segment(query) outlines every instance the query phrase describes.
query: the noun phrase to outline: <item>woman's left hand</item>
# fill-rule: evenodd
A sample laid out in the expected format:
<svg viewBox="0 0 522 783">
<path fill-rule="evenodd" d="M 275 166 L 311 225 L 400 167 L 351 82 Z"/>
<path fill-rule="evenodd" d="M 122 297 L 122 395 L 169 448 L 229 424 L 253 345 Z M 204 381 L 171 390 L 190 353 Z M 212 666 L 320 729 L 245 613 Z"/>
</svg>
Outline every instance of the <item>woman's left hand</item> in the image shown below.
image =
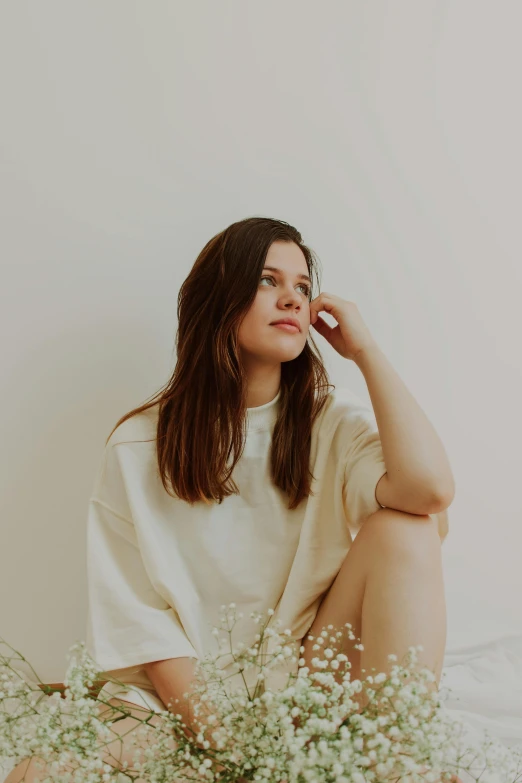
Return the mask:
<svg viewBox="0 0 522 783">
<path fill-rule="evenodd" d="M 354 360 L 363 349 L 376 344 L 368 328 L 361 317 L 358 307 L 354 302 L 344 300 L 335 295 L 323 292 L 310 302 L 310 323 L 332 346 L 340 355 L 347 359 Z M 338 322 L 337 326 L 331 327 L 317 314 L 321 311 L 325 311 L 333 316 Z"/>
</svg>

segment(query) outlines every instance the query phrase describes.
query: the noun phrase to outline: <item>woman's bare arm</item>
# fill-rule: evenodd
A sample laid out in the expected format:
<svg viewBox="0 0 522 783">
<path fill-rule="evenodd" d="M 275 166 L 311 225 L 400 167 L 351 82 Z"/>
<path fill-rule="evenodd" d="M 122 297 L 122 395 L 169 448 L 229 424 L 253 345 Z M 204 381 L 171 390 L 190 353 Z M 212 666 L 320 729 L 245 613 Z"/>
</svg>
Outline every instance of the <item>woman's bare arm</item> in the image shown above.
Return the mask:
<svg viewBox="0 0 522 783">
<path fill-rule="evenodd" d="M 196 726 L 193 726 L 194 715 L 193 708 L 193 702 L 183 698 L 183 693 L 190 693 L 194 684 L 194 676 L 197 659 L 190 657 L 179 657 L 145 663 L 144 668 L 151 682 L 167 709 L 174 714 L 181 713 L 183 721 L 196 731 Z M 175 699 L 180 699 L 176 704 Z"/>
<path fill-rule="evenodd" d="M 181 714 L 183 722 L 196 733 L 200 730 L 199 723 L 206 725 L 205 719 L 209 713 L 205 704 L 200 702 L 202 706 L 197 717 L 198 724 L 195 722 L 194 707 L 194 696 L 192 700 L 183 698 L 183 693 L 191 693 L 195 680 L 195 670 L 198 659 L 187 657 L 181 657 L 156 661 L 144 664 L 144 668 L 156 691 L 168 709 L 174 714 Z M 209 741 L 211 749 L 216 747 L 207 730 L 204 737 Z M 225 769 L 219 762 L 216 767 L 219 771 Z M 210 728 L 217 728 L 220 722 L 216 721 Z M 191 738 L 190 732 L 185 730 L 186 737 Z M 239 778 L 237 783 L 247 783 L 243 779 Z M 176 698 L 180 700 L 175 703 Z"/>
</svg>

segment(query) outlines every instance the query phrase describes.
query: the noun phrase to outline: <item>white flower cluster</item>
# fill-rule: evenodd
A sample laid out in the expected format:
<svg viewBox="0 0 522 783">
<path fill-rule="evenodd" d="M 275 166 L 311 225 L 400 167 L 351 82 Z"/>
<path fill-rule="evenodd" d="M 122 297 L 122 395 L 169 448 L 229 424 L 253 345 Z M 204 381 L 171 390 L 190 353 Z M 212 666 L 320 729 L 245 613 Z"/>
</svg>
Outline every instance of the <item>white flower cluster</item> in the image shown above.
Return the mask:
<svg viewBox="0 0 522 783">
<path fill-rule="evenodd" d="M 231 638 L 236 618 L 236 605 L 222 606 L 221 627 L 228 635 L 229 650 L 245 687 L 226 687 L 218 655 L 199 661 L 192 693 L 183 696 L 192 700 L 196 724 L 187 727 L 173 709 L 160 713 L 144 710 L 141 729 L 148 731 L 144 759 L 125 769 L 125 779 L 165 783 L 172 780 L 273 783 L 378 783 L 399 778 L 412 783 L 447 781 L 464 770 L 480 783 L 515 783 L 522 771 L 522 751 L 509 749 L 486 735 L 481 752 L 465 747 L 462 723 L 449 717 L 437 692 L 427 686 L 435 680 L 434 674 L 427 669 L 417 670 L 419 647 L 410 647 L 405 665 L 395 663 L 397 656 L 389 654 L 391 670 L 351 680 L 348 656 L 337 651 L 344 632 L 329 626 L 316 639 L 313 649 L 323 654 L 312 659 L 310 670 L 288 628 L 281 633 L 268 627 L 273 609 L 250 645 L 240 642 L 234 650 Z M 120 770 L 104 762 L 103 749 L 111 738 L 114 719 L 99 720 L 99 700 L 90 692 L 101 669 L 87 655 L 83 642 L 71 647 L 74 657 L 67 670 L 65 698 L 56 693 L 46 695 L 26 681 L 12 665 L 13 656 L 0 656 L 0 757 L 24 758 L 33 755 L 44 760 L 51 775 L 41 783 L 101 783 L 119 779 Z M 266 687 L 267 672 L 289 662 L 296 665 L 283 688 L 274 691 Z M 259 671 L 251 693 L 243 673 L 255 665 Z M 264 618 L 258 613 L 249 615 L 257 626 Z M 147 721 L 154 715 L 162 720 L 153 728 Z M 363 691 L 368 700 L 362 708 L 357 697 Z M 349 638 L 354 639 L 350 624 L 346 624 Z"/>
</svg>

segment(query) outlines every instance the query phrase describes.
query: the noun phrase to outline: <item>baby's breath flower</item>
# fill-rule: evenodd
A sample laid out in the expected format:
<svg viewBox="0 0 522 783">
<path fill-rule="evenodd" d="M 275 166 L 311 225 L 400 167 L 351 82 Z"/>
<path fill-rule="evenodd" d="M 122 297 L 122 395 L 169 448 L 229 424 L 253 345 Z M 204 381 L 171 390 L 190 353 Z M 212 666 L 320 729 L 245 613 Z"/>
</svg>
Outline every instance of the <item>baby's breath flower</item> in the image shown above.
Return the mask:
<svg viewBox="0 0 522 783">
<path fill-rule="evenodd" d="M 329 624 L 317 637 L 307 636 L 317 654 L 306 667 L 303 644 L 295 650 L 290 627 L 282 631 L 269 628 L 260 613 L 250 612 L 253 629 L 261 624 L 261 632 L 232 646 L 232 626 L 243 615 L 233 603 L 219 607 L 239 679 L 254 665 L 259 671 L 251 678 L 259 685 L 252 692 L 245 687 L 225 687 L 223 672 L 211 656 L 198 662 L 194 694 L 185 693 L 182 698 L 195 698 L 193 732 L 185 734 L 181 713 L 155 713 L 162 721 L 157 729 L 147 722 L 154 713 L 144 710 L 140 727 L 147 742 L 140 761 L 136 755 L 132 772 L 146 780 L 161 781 L 198 777 L 212 783 L 246 783 L 247 778 L 259 783 L 286 781 L 368 783 L 411 775 L 412 779 L 438 783 L 456 769 L 468 769 L 480 783 L 514 783 L 522 768 L 522 754 L 493 742 L 485 744 L 481 758 L 487 769 L 464 765 L 465 743 L 459 722 L 450 719 L 437 696 L 426 685 L 435 675 L 428 670 L 417 670 L 418 652 L 423 646 L 410 647 L 402 665 L 396 663 L 389 672 L 373 672 L 364 679 L 351 680 L 349 656 L 337 652 L 336 644 L 343 636 L 355 640 L 350 622 L 344 625 L 345 633 Z M 4 657 L 0 672 L 0 755 L 21 758 L 34 754 L 44 759 L 54 783 L 107 783 L 118 780 L 119 771 L 104 762 L 103 750 L 114 737 L 113 726 L 123 711 L 115 708 L 111 719 L 99 720 L 98 701 L 90 692 L 101 671 L 87 655 L 82 642 L 70 650 L 74 655 L 67 673 L 65 698 L 56 693 L 44 697 Z M 294 666 L 284 686 L 272 691 L 268 675 L 281 664 Z M 366 689 L 371 701 L 361 710 L 352 696 Z M 274 642 L 268 658 L 259 661 L 261 640 Z M 338 683 L 333 675 L 343 664 L 344 672 Z M 358 639 L 353 649 L 365 649 Z M 476 745 L 471 758 L 478 759 Z M 131 765 L 127 762 L 124 767 L 129 774 Z M 387 660 L 398 661 L 392 653 Z M 281 619 L 273 625 L 281 629 Z M 175 737 L 176 751 L 170 740 Z"/>
</svg>

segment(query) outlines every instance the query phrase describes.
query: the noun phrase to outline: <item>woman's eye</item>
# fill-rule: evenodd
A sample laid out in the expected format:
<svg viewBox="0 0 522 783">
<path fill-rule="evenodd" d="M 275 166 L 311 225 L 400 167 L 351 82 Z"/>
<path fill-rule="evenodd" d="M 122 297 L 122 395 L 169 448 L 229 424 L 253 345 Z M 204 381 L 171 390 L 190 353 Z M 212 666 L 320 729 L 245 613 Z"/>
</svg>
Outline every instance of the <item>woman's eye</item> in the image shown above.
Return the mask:
<svg viewBox="0 0 522 783">
<path fill-rule="evenodd" d="M 303 283 L 299 284 L 299 287 L 303 288 L 305 297 L 310 295 L 310 288 L 307 284 Z M 263 276 L 260 281 L 266 280 L 270 280 L 274 281 L 274 278 L 271 276 Z"/>
</svg>

